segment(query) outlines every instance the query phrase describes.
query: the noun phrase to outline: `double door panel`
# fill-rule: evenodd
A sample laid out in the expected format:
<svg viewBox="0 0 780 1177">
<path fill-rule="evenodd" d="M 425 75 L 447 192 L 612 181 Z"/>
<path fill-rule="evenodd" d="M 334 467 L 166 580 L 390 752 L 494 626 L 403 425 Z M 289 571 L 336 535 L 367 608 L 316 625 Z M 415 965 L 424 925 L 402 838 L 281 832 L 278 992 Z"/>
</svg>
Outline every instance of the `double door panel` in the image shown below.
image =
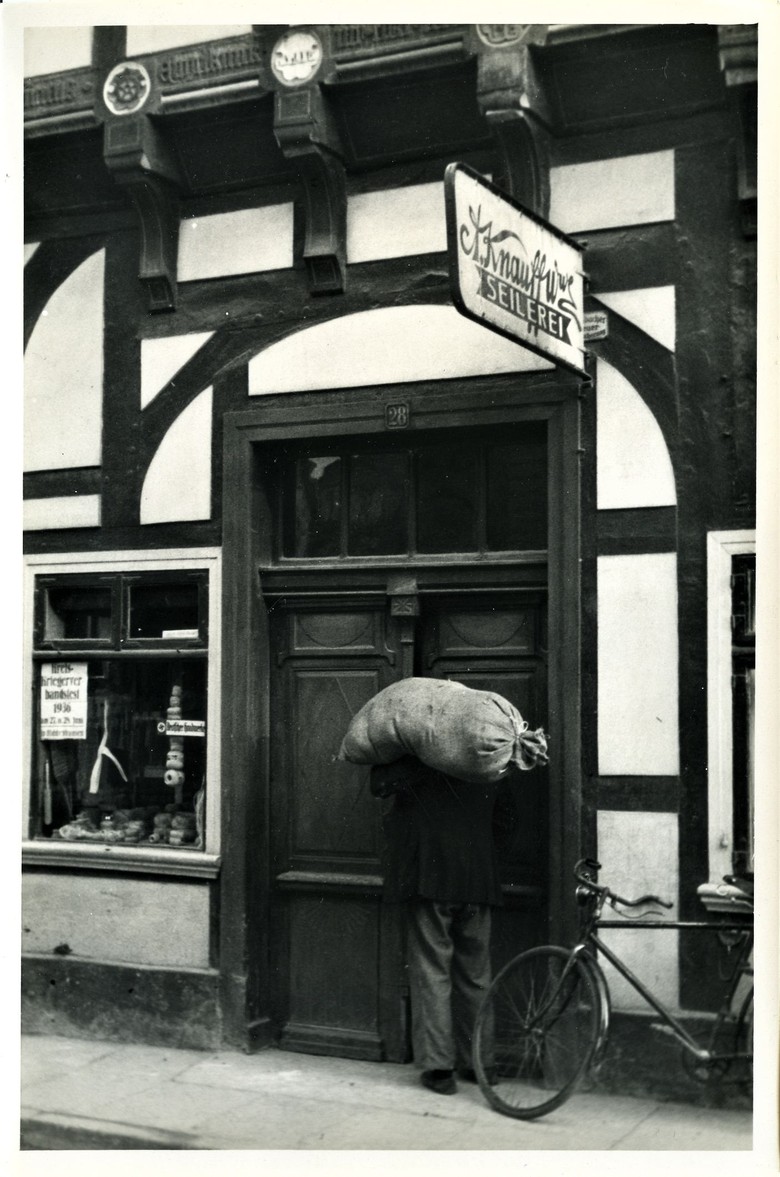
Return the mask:
<svg viewBox="0 0 780 1177">
<path fill-rule="evenodd" d="M 395 616 L 388 597 L 361 598 L 335 593 L 302 603 L 280 597 L 270 610 L 273 659 L 271 819 L 273 1012 L 280 1046 L 311 1052 L 400 1061 L 409 1055 L 408 997 L 405 983 L 402 908 L 381 902 L 381 805 L 369 793 L 369 769 L 335 759 L 351 717 L 378 691 L 408 673 L 450 678 L 504 695 L 536 726 L 545 722 L 544 595 L 420 597 L 419 617 Z M 500 800 L 497 840 L 507 905 L 496 922 L 496 956 L 540 939 L 545 915 L 546 827 L 546 772 L 523 774 Z"/>
</svg>

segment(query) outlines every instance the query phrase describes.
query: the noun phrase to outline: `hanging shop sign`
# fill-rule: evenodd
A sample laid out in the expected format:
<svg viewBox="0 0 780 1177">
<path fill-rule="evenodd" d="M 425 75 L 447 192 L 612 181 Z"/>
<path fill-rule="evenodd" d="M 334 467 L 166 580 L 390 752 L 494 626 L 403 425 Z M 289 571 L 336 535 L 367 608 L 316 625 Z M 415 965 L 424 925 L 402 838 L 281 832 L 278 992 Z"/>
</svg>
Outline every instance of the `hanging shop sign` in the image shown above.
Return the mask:
<svg viewBox="0 0 780 1177">
<path fill-rule="evenodd" d="M 40 736 L 42 740 L 86 739 L 87 725 L 88 670 L 86 662 L 52 662 L 41 665 L 40 690 Z"/>
<path fill-rule="evenodd" d="M 445 172 L 445 195 L 452 301 L 462 314 L 542 355 L 581 374 L 586 374 L 584 339 L 584 281 L 581 246 L 513 200 L 464 164 L 449 164 Z"/>
</svg>

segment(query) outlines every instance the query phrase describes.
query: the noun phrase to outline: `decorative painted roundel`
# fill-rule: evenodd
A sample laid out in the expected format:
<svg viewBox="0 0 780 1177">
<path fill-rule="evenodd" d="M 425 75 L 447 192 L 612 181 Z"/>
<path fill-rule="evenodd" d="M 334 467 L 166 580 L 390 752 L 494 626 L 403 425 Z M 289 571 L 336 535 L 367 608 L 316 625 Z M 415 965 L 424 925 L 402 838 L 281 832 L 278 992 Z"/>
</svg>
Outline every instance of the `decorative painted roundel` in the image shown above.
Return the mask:
<svg viewBox="0 0 780 1177">
<path fill-rule="evenodd" d="M 273 48 L 271 55 L 271 69 L 276 79 L 286 85 L 300 85 L 312 80 L 323 61 L 323 49 L 321 41 L 312 31 L 290 31 L 279 38 Z"/>
<path fill-rule="evenodd" d="M 479 39 L 485 44 L 492 47 L 512 45 L 522 40 L 523 34 L 531 26 L 511 24 L 498 25 L 494 24 L 478 24 L 476 28 Z"/>
<path fill-rule="evenodd" d="M 142 64 L 134 62 L 124 62 L 114 67 L 108 75 L 103 90 L 103 99 L 108 109 L 115 115 L 125 115 L 135 113 L 143 107 L 149 96 L 151 89 L 151 82 L 148 72 Z"/>
</svg>

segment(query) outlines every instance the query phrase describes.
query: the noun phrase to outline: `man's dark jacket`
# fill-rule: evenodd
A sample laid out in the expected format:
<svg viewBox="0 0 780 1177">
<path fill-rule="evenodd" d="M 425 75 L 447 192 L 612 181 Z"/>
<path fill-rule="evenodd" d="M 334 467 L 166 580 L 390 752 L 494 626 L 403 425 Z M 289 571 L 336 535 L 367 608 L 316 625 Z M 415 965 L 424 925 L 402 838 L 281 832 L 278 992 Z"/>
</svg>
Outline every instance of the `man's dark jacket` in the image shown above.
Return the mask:
<svg viewBox="0 0 780 1177">
<path fill-rule="evenodd" d="M 475 785 L 432 770 L 413 757 L 405 757 L 391 765 L 374 767 L 371 772 L 371 790 L 375 795 L 388 797 L 383 818 L 385 844 L 383 860 L 384 874 L 384 899 L 396 902 L 418 897 L 444 902 L 498 905 L 502 902 L 493 835 L 493 819 L 498 787 L 492 785 Z"/>
</svg>

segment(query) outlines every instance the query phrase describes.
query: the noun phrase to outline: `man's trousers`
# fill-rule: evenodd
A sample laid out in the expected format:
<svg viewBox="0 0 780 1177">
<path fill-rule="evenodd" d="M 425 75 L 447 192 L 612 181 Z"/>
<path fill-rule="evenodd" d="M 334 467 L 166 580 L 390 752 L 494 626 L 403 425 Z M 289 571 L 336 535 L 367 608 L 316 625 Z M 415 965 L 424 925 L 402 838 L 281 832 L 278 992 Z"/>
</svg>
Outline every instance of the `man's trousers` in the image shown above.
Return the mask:
<svg viewBox="0 0 780 1177">
<path fill-rule="evenodd" d="M 412 1011 L 412 1034 L 415 1063 L 423 1070 L 464 1068 L 471 1067 L 471 1047 L 475 1020 L 482 1000 L 490 982 L 490 941 L 491 911 L 488 905 L 447 903 L 417 898 L 408 904 L 408 954 Z"/>
</svg>

